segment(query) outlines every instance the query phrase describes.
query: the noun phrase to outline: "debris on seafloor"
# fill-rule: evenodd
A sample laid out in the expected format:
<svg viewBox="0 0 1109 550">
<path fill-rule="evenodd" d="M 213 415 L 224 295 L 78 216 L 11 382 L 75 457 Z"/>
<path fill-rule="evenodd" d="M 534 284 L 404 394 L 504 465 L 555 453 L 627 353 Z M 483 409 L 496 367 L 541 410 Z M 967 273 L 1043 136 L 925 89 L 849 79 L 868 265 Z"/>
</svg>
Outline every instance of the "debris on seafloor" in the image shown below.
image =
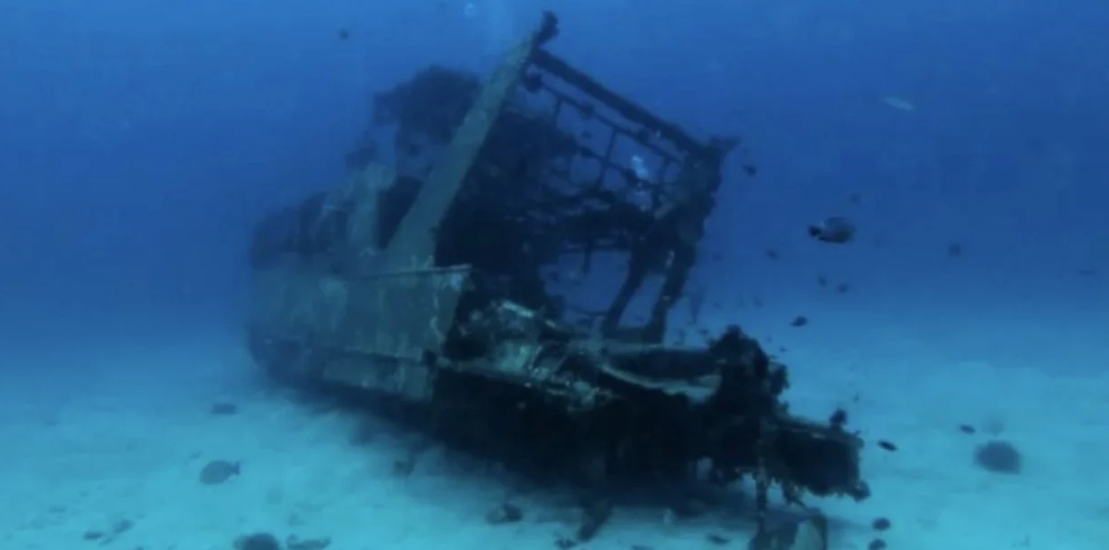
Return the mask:
<svg viewBox="0 0 1109 550">
<path fill-rule="evenodd" d="M 974 459 L 975 464 L 983 469 L 994 473 L 1017 474 L 1021 472 L 1022 466 L 1022 455 L 1013 444 L 1002 440 L 992 440 L 976 449 Z"/>
<path fill-rule="evenodd" d="M 331 543 L 331 537 L 306 538 L 302 538 L 294 534 L 286 537 L 285 544 L 286 550 L 325 550 Z"/>
<path fill-rule="evenodd" d="M 87 541 L 97 541 L 103 545 L 111 544 L 121 535 L 131 530 L 134 526 L 134 522 L 127 519 L 122 519 L 115 521 L 107 530 L 97 529 L 93 529 L 87 530 L 82 534 L 82 538 Z"/>
<path fill-rule="evenodd" d="M 873 529 L 877 531 L 885 531 L 889 529 L 892 525 L 891 521 L 887 518 L 883 517 L 880 517 L 873 520 L 872 525 Z"/>
<path fill-rule="evenodd" d="M 880 538 L 875 538 L 867 545 L 867 550 L 885 550 L 888 546 L 884 540 Z"/>
<path fill-rule="evenodd" d="M 764 530 L 752 538 L 748 546 L 748 550 L 827 550 L 827 519 L 823 516 L 819 514 L 773 528 Z"/>
<path fill-rule="evenodd" d="M 275 536 L 270 533 L 264 532 L 260 532 L 238 537 L 233 543 L 233 547 L 237 550 L 281 550 L 281 543 Z"/>
<path fill-rule="evenodd" d="M 584 506 L 581 522 L 576 532 L 576 539 L 580 542 L 585 542 L 591 540 L 596 534 L 608 521 L 613 511 L 613 503 L 610 499 L 602 498 L 589 503 Z"/>
</svg>

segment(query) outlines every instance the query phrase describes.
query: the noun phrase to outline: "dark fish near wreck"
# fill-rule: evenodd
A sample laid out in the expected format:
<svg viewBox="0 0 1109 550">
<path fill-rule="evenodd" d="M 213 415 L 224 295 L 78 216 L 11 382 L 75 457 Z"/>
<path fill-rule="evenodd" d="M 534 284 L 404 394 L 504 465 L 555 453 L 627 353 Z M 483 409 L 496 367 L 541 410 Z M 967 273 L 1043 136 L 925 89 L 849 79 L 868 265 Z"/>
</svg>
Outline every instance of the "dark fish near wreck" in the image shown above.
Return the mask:
<svg viewBox="0 0 1109 550">
<path fill-rule="evenodd" d="M 844 244 L 853 240 L 857 230 L 855 224 L 843 217 L 833 216 L 825 219 L 816 224 L 809 226 L 808 231 L 809 235 L 818 241 L 835 244 Z"/>
<path fill-rule="evenodd" d="M 241 470 L 241 462 L 233 462 L 222 460 L 213 460 L 206 465 L 201 471 L 199 475 L 199 480 L 202 484 L 209 485 L 218 485 L 223 483 L 232 477 L 240 474 Z"/>
</svg>

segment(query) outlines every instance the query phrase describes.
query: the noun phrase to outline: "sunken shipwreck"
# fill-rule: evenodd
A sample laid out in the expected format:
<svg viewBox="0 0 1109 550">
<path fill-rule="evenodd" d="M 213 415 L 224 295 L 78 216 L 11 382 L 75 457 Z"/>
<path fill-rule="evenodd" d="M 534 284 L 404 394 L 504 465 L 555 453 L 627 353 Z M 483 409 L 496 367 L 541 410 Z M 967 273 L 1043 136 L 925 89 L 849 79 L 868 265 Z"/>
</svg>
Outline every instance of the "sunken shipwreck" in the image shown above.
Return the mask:
<svg viewBox="0 0 1109 550">
<path fill-rule="evenodd" d="M 631 483 L 665 486 L 698 483 L 727 487 L 742 481 L 754 488 L 759 531 L 750 545 L 756 549 L 824 548 L 823 522 L 800 522 L 784 533 L 767 525 L 766 510 L 772 489 L 799 507 L 805 495 L 865 498 L 870 494 L 860 469 L 861 439 L 838 423 L 794 416 L 782 396 L 789 384 L 788 370 L 734 324 L 696 346 L 666 340 L 673 306 L 682 299 L 724 176 L 726 156 L 743 152 L 738 138 L 698 138 L 630 101 L 546 49 L 558 33 L 558 20 L 550 14 L 505 57 L 489 78 L 441 66 L 425 67 L 405 82 L 374 97 L 372 127 L 393 129 L 392 158 L 385 163 L 369 140 L 347 155 L 349 179 L 268 215 L 258 223 L 251 244 L 252 296 L 247 335 L 253 359 L 274 377 L 292 384 L 343 391 L 397 410 L 446 443 L 497 456 L 522 469 L 550 472 L 599 494 Z M 813 529 L 820 532 L 812 546 L 800 541 Z"/>
</svg>

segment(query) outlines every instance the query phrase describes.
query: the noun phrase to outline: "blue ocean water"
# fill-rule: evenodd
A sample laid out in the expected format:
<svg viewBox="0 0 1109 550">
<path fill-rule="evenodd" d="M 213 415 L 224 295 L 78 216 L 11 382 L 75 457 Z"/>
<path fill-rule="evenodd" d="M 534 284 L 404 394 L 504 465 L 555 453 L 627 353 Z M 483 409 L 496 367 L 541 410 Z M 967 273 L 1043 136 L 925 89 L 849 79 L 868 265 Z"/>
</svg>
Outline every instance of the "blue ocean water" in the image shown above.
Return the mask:
<svg viewBox="0 0 1109 550">
<path fill-rule="evenodd" d="M 750 179 L 734 157 L 706 238 L 706 257 L 694 277 L 712 296 L 703 316 L 720 325 L 738 322 L 795 370 L 790 399 L 798 411 L 822 417 L 842 405 L 865 435 L 896 441 L 898 452 L 867 448 L 864 467 L 876 494 L 866 503 L 822 502 L 841 521 L 833 548 L 867 548 L 874 516 L 890 517 L 889 548 L 1102 548 L 1109 535 L 1109 442 L 1109 37 L 1109 3 L 1095 1 L 817 2 L 810 0 L 679 3 L 656 0 L 511 0 L 295 3 L 276 1 L 5 0 L 0 6 L 0 419 L 0 546 L 14 550 L 103 544 L 109 549 L 230 548 L 235 536 L 254 531 L 332 538 L 332 549 L 549 546 L 558 521 L 539 519 L 505 531 L 479 521 L 496 484 L 449 460 L 404 485 L 376 473 L 391 455 L 349 448 L 347 418 L 314 416 L 268 396 L 244 348 L 242 328 L 250 278 L 246 252 L 253 226 L 266 212 L 333 185 L 345 177 L 343 157 L 367 127 L 371 97 L 433 62 L 486 73 L 547 9 L 558 13 L 563 31 L 550 48 L 614 89 L 699 136 L 740 134 L 760 172 Z M 726 529 L 707 520 L 674 526 L 646 512 L 625 513 L 591 549 L 705 547 L 704 532 Z M 973 451 L 993 437 L 1018 445 L 1026 463 L 1019 475 L 996 475 L 974 466 Z M 237 485 L 197 488 L 196 469 L 208 458 L 240 458 L 247 466 Z M 808 238 L 806 227 L 831 215 L 849 217 L 859 228 L 855 242 L 835 247 Z M 240 403 L 242 414 L 213 422 L 207 407 L 220 399 Z M 82 541 L 82 537 L 130 521 L 118 536 Z M 378 440 L 386 448 L 408 436 L 391 432 Z"/>
</svg>

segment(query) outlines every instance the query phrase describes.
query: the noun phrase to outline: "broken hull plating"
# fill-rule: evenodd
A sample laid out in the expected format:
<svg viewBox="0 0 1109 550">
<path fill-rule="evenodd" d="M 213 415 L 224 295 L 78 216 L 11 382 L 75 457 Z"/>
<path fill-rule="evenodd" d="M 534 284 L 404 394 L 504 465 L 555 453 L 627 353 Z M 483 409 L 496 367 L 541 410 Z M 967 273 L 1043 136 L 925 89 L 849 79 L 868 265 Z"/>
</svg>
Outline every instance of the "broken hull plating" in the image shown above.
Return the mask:
<svg viewBox="0 0 1109 550">
<path fill-rule="evenodd" d="M 710 478 L 723 484 L 760 473 L 804 493 L 867 496 L 858 468 L 858 439 L 840 430 L 790 416 L 778 399 L 786 384 L 784 367 L 770 361 L 755 342 L 733 329 L 707 348 L 693 349 L 599 341 L 559 330 L 534 312 L 507 302 L 463 313 L 473 298 L 473 272 L 465 267 L 411 271 L 351 279 L 286 268 L 256 273 L 249 342 L 255 359 L 278 378 L 351 390 L 398 411 L 443 439 L 529 469 L 595 482 L 688 482 L 699 464 L 710 463 Z"/>
</svg>

